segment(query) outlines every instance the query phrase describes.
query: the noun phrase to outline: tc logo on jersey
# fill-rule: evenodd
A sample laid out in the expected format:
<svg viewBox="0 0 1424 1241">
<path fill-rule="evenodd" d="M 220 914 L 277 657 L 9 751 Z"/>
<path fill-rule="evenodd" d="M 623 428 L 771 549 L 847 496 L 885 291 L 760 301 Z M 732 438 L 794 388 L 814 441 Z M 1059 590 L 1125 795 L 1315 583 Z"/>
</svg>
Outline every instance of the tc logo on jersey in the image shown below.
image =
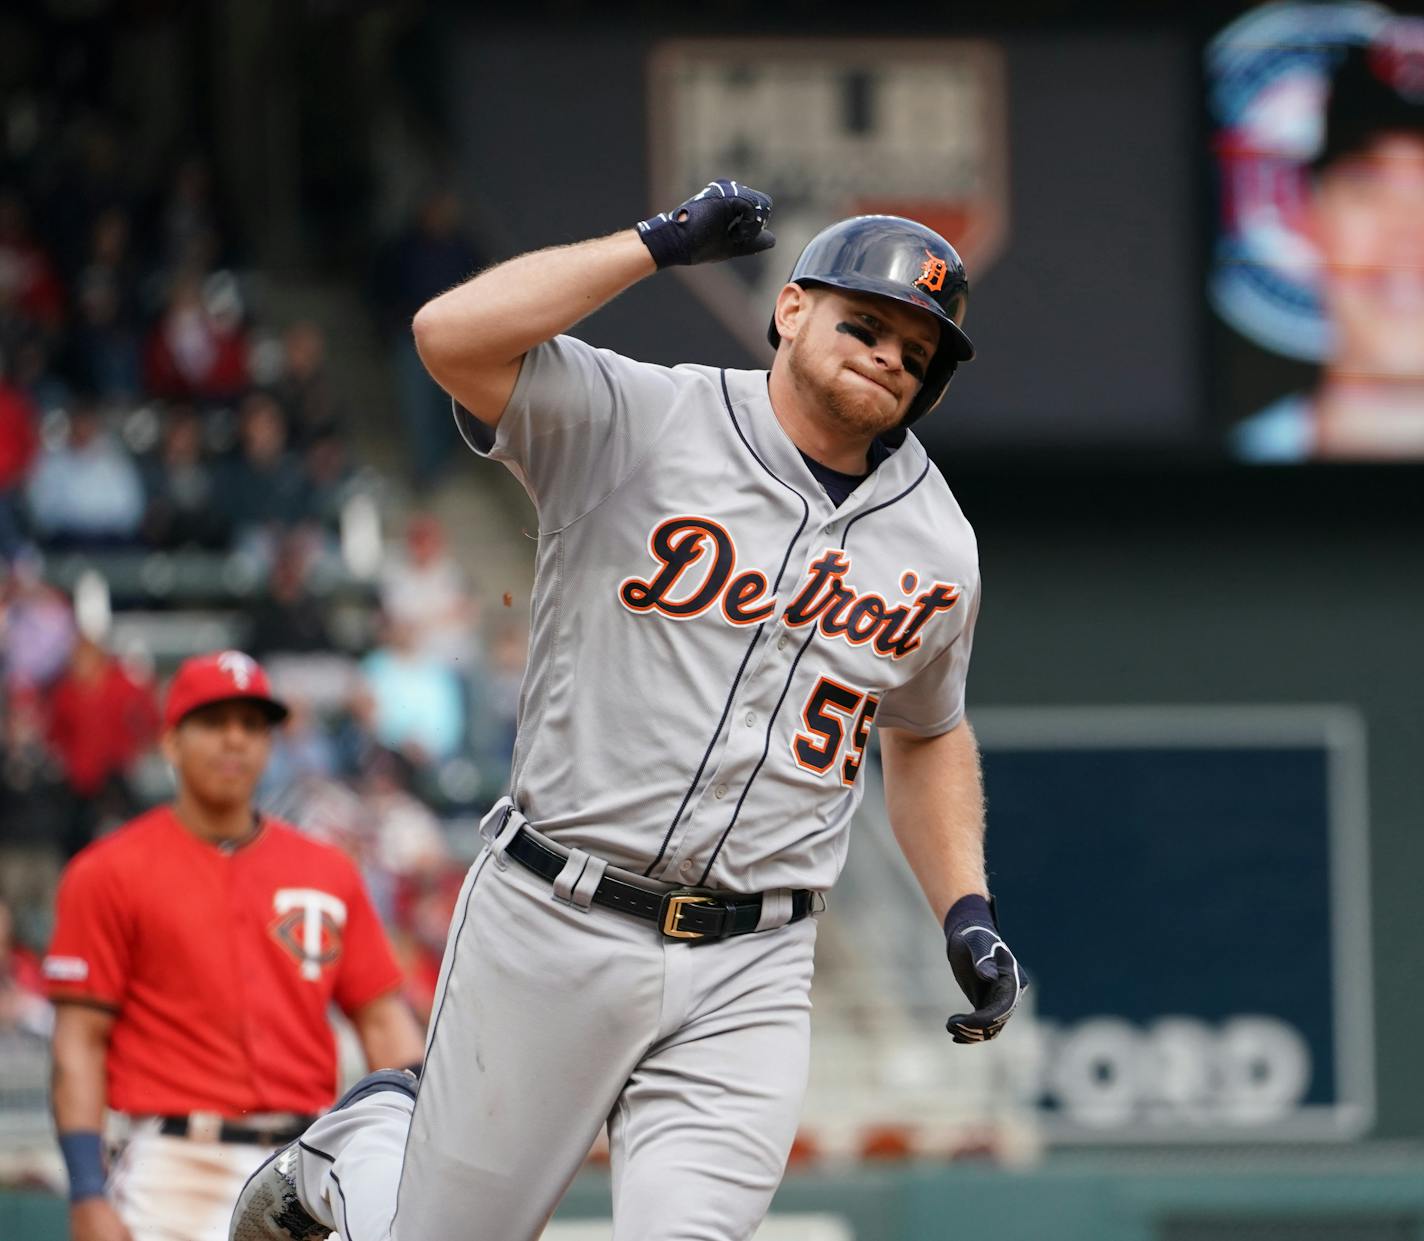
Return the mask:
<svg viewBox="0 0 1424 1241">
<path fill-rule="evenodd" d="M 725 620 L 740 627 L 765 621 L 777 612 L 777 598 L 764 598 L 768 589 L 767 575 L 755 569 L 736 573 L 737 550 L 729 532 L 716 521 L 696 515 L 665 519 L 649 536 L 649 552 L 661 567 L 650 578 L 626 578 L 617 591 L 623 606 L 638 614 L 655 613 L 678 620 L 700 616 L 717 604 Z M 808 566 L 806 577 L 782 613 L 783 623 L 793 629 L 815 624 L 826 638 L 840 637 L 854 647 L 869 643 L 876 654 L 898 660 L 921 646 L 923 629 L 934 616 L 956 606 L 962 589 L 955 583 L 935 582 L 910 601 L 893 606 L 880 594 L 859 591 L 845 582 L 852 565 L 846 552 L 834 548 L 825 551 Z M 908 595 L 918 588 L 918 576 L 907 572 L 901 579 L 902 592 Z"/>
<path fill-rule="evenodd" d="M 347 908 L 344 902 L 331 894 L 316 889 L 280 889 L 274 895 L 274 906 L 277 916 L 269 928 L 276 941 L 301 963 L 302 978 L 312 981 L 319 981 L 323 968 L 339 959 L 342 947 L 342 932 L 347 916 Z"/>
</svg>

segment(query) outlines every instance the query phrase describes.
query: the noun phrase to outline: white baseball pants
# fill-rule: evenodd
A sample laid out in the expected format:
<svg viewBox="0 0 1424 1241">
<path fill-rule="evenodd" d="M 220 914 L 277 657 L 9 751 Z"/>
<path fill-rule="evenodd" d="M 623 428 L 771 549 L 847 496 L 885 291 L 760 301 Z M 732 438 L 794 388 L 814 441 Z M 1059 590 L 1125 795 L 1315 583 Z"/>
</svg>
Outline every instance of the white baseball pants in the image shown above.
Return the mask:
<svg viewBox="0 0 1424 1241">
<path fill-rule="evenodd" d="M 271 1154 L 271 1148 L 256 1145 L 200 1141 L 157 1133 L 158 1121 L 138 1121 L 112 1168 L 106 1194 L 135 1241 L 227 1241 L 233 1206 L 249 1175 Z"/>
<path fill-rule="evenodd" d="M 552 886 L 504 856 L 497 846 L 482 853 L 468 873 L 451 927 L 416 1105 L 397 1092 L 378 1092 L 314 1123 L 299 1149 L 299 1191 L 308 1210 L 348 1241 L 531 1241 L 539 1236 L 603 1125 L 609 1126 L 615 1241 L 741 1241 L 752 1236 L 770 1206 L 795 1134 L 807 1077 L 815 920 L 715 942 L 666 941 L 652 922 L 555 899 Z"/>
</svg>

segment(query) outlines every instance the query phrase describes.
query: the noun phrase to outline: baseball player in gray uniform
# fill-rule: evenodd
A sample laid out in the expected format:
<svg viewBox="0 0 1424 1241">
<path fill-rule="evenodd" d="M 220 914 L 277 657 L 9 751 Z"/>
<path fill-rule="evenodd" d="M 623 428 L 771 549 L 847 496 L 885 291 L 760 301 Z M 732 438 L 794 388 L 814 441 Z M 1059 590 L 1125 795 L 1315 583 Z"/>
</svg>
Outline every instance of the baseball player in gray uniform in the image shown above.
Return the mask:
<svg viewBox="0 0 1424 1241">
<path fill-rule="evenodd" d="M 469 446 L 513 470 L 537 505 L 539 534 L 531 639 L 509 795 L 483 821 L 486 845 L 469 872 L 452 921 L 420 1085 L 390 1073 L 369 1078 L 250 1180 L 233 1216 L 235 1241 L 323 1237 L 514 1241 L 536 1238 L 604 1125 L 610 1139 L 615 1241 L 731 1241 L 753 1235 L 783 1174 L 806 1084 L 815 918 L 843 864 L 870 727 L 879 728 L 891 826 L 946 935 L 951 968 L 974 1008 L 947 1023 L 957 1043 L 993 1038 L 1016 1008 L 1026 978 L 998 933 L 984 872 L 982 780 L 963 698 L 980 586 L 974 537 L 941 475 L 907 427 L 937 404 L 958 364 L 974 355 L 962 328 L 968 285 L 957 253 L 933 230 L 896 216 L 855 217 L 830 227 L 810 242 L 774 305 L 771 372 L 642 364 L 564 334 L 585 316 L 660 267 L 730 259 L 771 247 L 768 197 L 725 179 L 633 230 L 522 256 L 486 271 L 421 308 L 413 327 L 427 369 L 452 396 Z"/>
</svg>

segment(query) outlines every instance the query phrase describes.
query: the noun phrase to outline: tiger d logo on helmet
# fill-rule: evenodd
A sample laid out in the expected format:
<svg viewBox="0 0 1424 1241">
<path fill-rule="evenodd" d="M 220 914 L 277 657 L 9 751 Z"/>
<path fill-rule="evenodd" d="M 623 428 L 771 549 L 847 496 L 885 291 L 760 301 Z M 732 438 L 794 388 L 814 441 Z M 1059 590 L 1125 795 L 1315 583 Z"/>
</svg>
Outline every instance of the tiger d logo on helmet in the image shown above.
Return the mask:
<svg viewBox="0 0 1424 1241">
<path fill-rule="evenodd" d="M 946 260 L 938 257 L 927 249 L 926 258 L 919 275 L 913 283 L 931 293 L 937 293 L 942 289 L 948 272 L 948 264 Z"/>
<path fill-rule="evenodd" d="M 974 347 L 962 327 L 967 307 L 969 288 L 964 266 L 955 249 L 935 231 L 911 219 L 889 215 L 864 215 L 834 223 L 811 239 L 798 259 L 787 282 L 811 287 L 824 286 L 879 295 L 929 311 L 940 323 L 941 339 L 921 386 L 903 421 L 908 427 L 939 403 L 959 363 L 974 358 Z M 781 342 L 773 318 L 767 337 L 774 348 Z"/>
</svg>

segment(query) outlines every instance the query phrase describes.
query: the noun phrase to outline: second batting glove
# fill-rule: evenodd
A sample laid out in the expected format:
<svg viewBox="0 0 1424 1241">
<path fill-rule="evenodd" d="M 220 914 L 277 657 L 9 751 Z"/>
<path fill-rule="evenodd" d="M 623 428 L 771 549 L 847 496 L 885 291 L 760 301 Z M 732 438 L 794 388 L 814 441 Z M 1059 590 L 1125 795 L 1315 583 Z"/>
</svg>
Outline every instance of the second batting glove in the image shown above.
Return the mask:
<svg viewBox="0 0 1424 1241">
<path fill-rule="evenodd" d="M 636 225 L 659 270 L 668 266 L 714 262 L 765 251 L 775 244 L 775 236 L 765 227 L 772 211 L 772 198 L 736 181 L 723 179 L 710 182 L 702 191 L 670 212 L 663 212 Z"/>
<path fill-rule="evenodd" d="M 993 903 L 978 894 L 961 898 L 950 908 L 944 923 L 948 956 L 955 978 L 974 1008 L 973 1012 L 950 1017 L 946 1026 L 956 1043 L 978 1043 L 996 1037 L 1017 1007 L 1029 980 L 998 931 Z"/>
</svg>

